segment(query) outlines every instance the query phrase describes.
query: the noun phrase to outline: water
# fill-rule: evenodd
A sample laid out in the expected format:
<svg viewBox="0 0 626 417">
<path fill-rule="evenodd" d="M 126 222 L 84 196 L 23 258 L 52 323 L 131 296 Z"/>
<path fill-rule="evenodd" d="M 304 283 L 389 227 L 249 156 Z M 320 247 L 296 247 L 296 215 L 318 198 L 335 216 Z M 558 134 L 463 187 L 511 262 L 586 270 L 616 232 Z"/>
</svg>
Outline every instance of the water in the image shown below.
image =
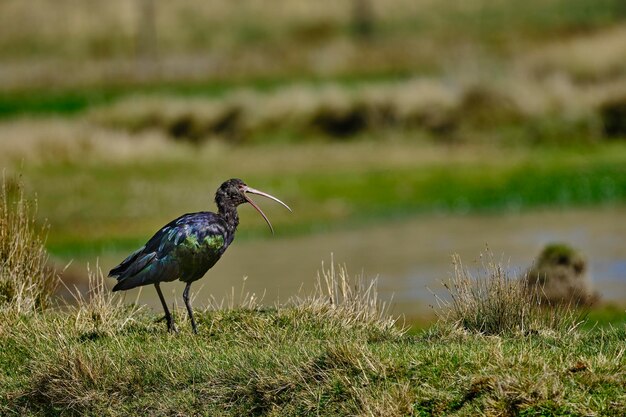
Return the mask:
<svg viewBox="0 0 626 417">
<path fill-rule="evenodd" d="M 604 300 L 626 303 L 626 206 L 588 210 L 557 210 L 499 215 L 430 216 L 372 226 L 357 230 L 341 230 L 317 235 L 249 241 L 235 241 L 215 267 L 192 286 L 195 307 L 206 306 L 211 296 L 220 300 L 234 292 L 237 300 L 245 280 L 245 292 L 255 293 L 267 305 L 286 301 L 295 294 L 311 292 L 322 261 L 328 265 L 332 252 L 336 263 L 345 263 L 351 275 L 361 273 L 370 278 L 378 277 L 379 294 L 383 300 L 392 301 L 392 312 L 412 317 L 428 314 L 436 300 L 433 294 L 443 294 L 442 281 L 447 280 L 452 272 L 451 255 L 458 252 L 467 267 L 476 270 L 480 265 L 479 255 L 487 248 L 515 274 L 522 273 L 547 243 L 564 242 L 580 250 L 588 258 L 594 287 L 601 293 Z M 170 304 L 176 299 L 180 307 L 183 283 L 169 283 L 161 285 Z M 145 287 L 139 296 L 139 301 L 160 309 L 160 304 L 153 287 Z M 103 259 L 103 268 L 109 268 L 122 259 L 125 253 Z M 131 290 L 126 296 L 128 300 L 134 300 L 139 290 Z M 245 220 L 239 228 L 245 228 Z"/>
</svg>

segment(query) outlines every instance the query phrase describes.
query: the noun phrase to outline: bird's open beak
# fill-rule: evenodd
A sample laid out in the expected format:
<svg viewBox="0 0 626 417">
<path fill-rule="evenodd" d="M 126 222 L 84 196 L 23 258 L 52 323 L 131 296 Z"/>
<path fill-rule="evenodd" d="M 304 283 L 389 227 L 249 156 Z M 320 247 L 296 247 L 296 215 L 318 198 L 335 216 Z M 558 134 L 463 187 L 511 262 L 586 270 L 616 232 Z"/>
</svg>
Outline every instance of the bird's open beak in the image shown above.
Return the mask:
<svg viewBox="0 0 626 417">
<path fill-rule="evenodd" d="M 250 198 L 247 194 L 248 193 L 260 195 L 273 200 L 277 202 L 282 205 L 290 211 L 292 211 L 289 206 L 288 206 L 283 202 L 277 198 L 271 195 L 247 186 L 243 190 L 243 194 L 245 199 L 249 203 L 259 212 L 264 219 L 268 225 L 273 235 L 274 232 L 273 228 L 269 220 L 260 208 Z"/>
</svg>

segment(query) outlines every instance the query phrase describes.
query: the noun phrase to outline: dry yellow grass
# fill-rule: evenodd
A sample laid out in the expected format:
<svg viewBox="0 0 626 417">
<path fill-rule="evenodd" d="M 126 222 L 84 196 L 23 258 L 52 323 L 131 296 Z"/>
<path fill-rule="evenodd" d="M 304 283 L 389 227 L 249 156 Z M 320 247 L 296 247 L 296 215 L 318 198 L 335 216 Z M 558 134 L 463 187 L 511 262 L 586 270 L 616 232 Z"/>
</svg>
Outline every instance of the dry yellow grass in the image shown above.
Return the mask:
<svg viewBox="0 0 626 417">
<path fill-rule="evenodd" d="M 32 119 L 26 118 L 0 123 L 0 167 L 18 166 L 23 162 L 37 164 L 50 162 L 54 163 L 100 161 L 138 161 L 167 153 L 175 153 L 178 145 L 170 143 L 162 133 L 154 132 L 146 132 L 132 135 L 127 132 L 110 129 L 104 129 L 79 120 L 53 119 Z"/>
<path fill-rule="evenodd" d="M 57 277 L 48 264 L 48 255 L 44 245 L 45 239 L 45 227 L 42 231 L 36 224 L 35 217 L 35 204 L 26 200 L 19 179 L 8 177 L 3 172 L 0 193 L 0 311 L 14 313 L 20 315 L 42 310 L 49 303 L 57 285 Z"/>
<path fill-rule="evenodd" d="M 184 0 L 175 2 L 156 2 L 156 22 L 160 45 L 166 50 L 175 47 L 180 51 L 202 44 L 217 47 L 232 47 L 241 35 L 240 30 L 248 28 L 269 32 L 269 36 L 276 36 L 299 30 L 302 37 L 308 32 L 329 30 L 336 26 L 349 23 L 352 16 L 352 3 L 327 0 L 312 2 L 301 0 L 247 0 L 234 2 L 226 0 L 216 0 L 208 2 L 200 0 Z M 28 2 L 17 0 L 4 0 L 0 6 L 0 38 L 3 45 L 18 45 L 26 41 L 53 45 L 54 49 L 42 53 L 49 53 L 59 49 L 66 55 L 98 54 L 98 47 L 110 47 L 113 51 L 104 50 L 100 53 L 122 52 L 131 54 L 143 2 L 123 0 L 77 2 L 73 0 L 35 0 Z M 405 0 L 372 0 L 376 16 L 385 21 L 402 19 L 432 10 L 439 2 L 428 0 L 409 1 Z M 458 9 L 453 1 L 447 1 L 444 8 Z M 472 5 L 479 7 L 486 0 L 472 0 Z M 59 45 L 60 41 L 65 41 L 66 45 Z"/>
<path fill-rule="evenodd" d="M 286 0 L 201 1 L 153 2 L 155 6 L 154 33 L 150 34 L 150 24 L 142 23 L 142 10 L 150 0 L 112 1 L 35 0 L 29 2 L 6 0 L 0 3 L 0 89 L 32 89 L 37 87 L 130 84 L 163 81 L 192 81 L 305 74 L 331 76 L 339 74 L 429 71 L 436 69 L 452 72 L 486 58 L 500 65 L 513 54 L 524 53 L 547 40 L 557 38 L 562 47 L 550 55 L 561 55 L 556 60 L 539 53 L 532 66 L 539 72 L 563 65 L 581 77 L 596 77 L 598 72 L 624 71 L 619 57 L 624 51 L 618 45 L 624 35 L 618 27 L 606 41 L 602 23 L 619 24 L 618 0 L 604 0 L 599 5 L 590 0 L 529 0 L 522 5 L 502 0 L 472 0 L 461 2 L 454 0 L 371 0 L 375 24 L 375 42 L 360 42 L 353 37 L 353 2 Z M 582 27 L 600 31 L 599 36 L 593 35 L 588 42 L 598 59 L 588 59 L 577 44 L 580 38 L 568 41 L 569 34 Z M 595 11 L 585 20 L 585 10 Z"/>
<path fill-rule="evenodd" d="M 242 40 L 242 29 L 252 30 L 250 36 L 259 31 L 258 35 L 273 37 L 288 34 L 302 37 L 320 35 L 350 23 L 353 16 L 353 3 L 324 0 L 313 2 L 302 0 L 246 0 L 234 2 L 226 0 L 184 0 L 175 2 L 155 2 L 155 22 L 158 29 L 158 41 L 167 52 L 172 46 L 180 51 L 196 46 L 231 47 Z M 90 55 L 133 52 L 135 38 L 145 1 L 112 0 L 108 1 L 36 0 L 25 2 L 18 0 L 4 0 L 0 6 L 0 38 L 3 45 L 19 45 L 25 42 L 36 46 L 49 44 L 53 50 L 37 52 L 54 53 L 60 49 L 66 55 L 92 54 Z M 431 29 L 451 26 L 449 20 L 455 17 L 484 18 L 481 13 L 493 11 L 502 19 L 511 18 L 508 0 L 471 0 L 460 2 L 453 0 L 370 0 L 375 17 L 384 25 L 415 20 Z M 528 13 L 527 8 L 540 16 L 563 5 L 563 0 L 529 1 L 523 10 L 516 8 L 519 13 Z M 520 19 L 532 20 L 532 16 L 522 15 Z M 587 6 L 584 2 L 574 5 L 580 8 Z"/>
<path fill-rule="evenodd" d="M 265 139 L 268 135 L 287 132 L 292 137 L 320 134 L 332 137 L 348 136 L 390 128 L 419 130 L 445 138 L 464 127 L 492 130 L 506 123 L 521 124 L 549 118 L 562 120 L 564 124 L 590 124 L 594 118 L 601 118 L 600 110 L 608 103 L 624 101 L 626 94 L 626 84 L 623 77 L 592 84 L 579 84 L 565 73 L 538 79 L 531 74 L 512 72 L 496 79 L 480 76 L 450 83 L 438 78 L 417 78 L 406 81 L 390 83 L 367 84 L 351 88 L 332 83 L 320 86 L 297 85 L 264 93 L 247 89 L 236 90 L 219 99 L 188 98 L 184 99 L 171 96 L 156 96 L 134 97 L 92 110 L 87 119 L 98 125 L 135 132 L 155 129 L 170 137 L 197 142 L 219 137 L 234 142 L 254 140 L 260 135 Z"/>
<path fill-rule="evenodd" d="M 404 331 L 395 326 L 398 319 L 389 315 L 389 305 L 378 298 L 377 279 L 368 280 L 362 275 L 350 276 L 346 265 L 335 265 L 334 260 L 331 253 L 331 262 L 327 268 L 322 262 L 322 271 L 318 272 L 317 281 L 312 294 L 307 296 L 297 296 L 290 302 L 300 310 L 314 312 L 322 317 L 327 316 L 329 320 L 338 318 L 342 320 L 347 327 L 364 323 L 385 332 L 396 332 L 401 335 Z"/>
<path fill-rule="evenodd" d="M 88 265 L 88 274 L 87 291 L 84 295 L 76 288 L 70 290 L 74 300 L 65 308 L 70 311 L 74 317 L 74 327 L 77 332 L 111 336 L 133 324 L 142 307 L 133 304 L 124 306 L 124 301 L 121 296 L 110 291 L 106 284 L 106 279 L 97 261 L 94 269 Z"/>
<path fill-rule="evenodd" d="M 566 75 L 577 81 L 584 82 L 596 82 L 608 79 L 624 78 L 626 74 L 626 24 L 610 28 L 595 33 L 581 35 L 566 39 L 549 42 L 524 56 L 520 58 L 519 63 L 525 70 L 540 78 Z"/>
<path fill-rule="evenodd" d="M 283 73 L 285 69 L 311 67 L 315 73 L 326 73 L 353 67 L 352 56 L 359 48 L 344 40 L 343 28 L 351 22 L 351 2 L 334 2 L 326 0 L 316 2 L 275 0 L 270 2 L 251 0 L 233 2 L 225 0 L 210 1 L 188 0 L 176 2 L 155 2 L 156 45 L 152 47 L 158 52 L 158 61 L 137 62 L 136 57 L 142 55 L 138 35 L 141 31 L 140 14 L 143 1 L 126 1 L 122 0 L 77 2 L 72 0 L 23 2 L 18 0 L 8 0 L 0 3 L 0 57 L 4 62 L 0 72 L 1 88 L 26 88 L 56 86 L 73 86 L 106 82 L 138 83 L 148 80 L 187 80 L 228 77 L 237 74 L 260 76 L 270 74 Z M 406 16 L 403 12 L 411 12 L 416 7 L 405 0 L 394 0 L 393 4 L 376 0 L 375 8 L 379 17 L 386 20 Z M 306 50 L 298 45 L 317 43 L 321 39 L 323 44 Z M 387 45 L 376 49 L 384 57 L 391 48 Z M 356 54 L 376 58 L 364 50 Z M 265 47 L 269 43 L 280 48 Z M 403 55 L 396 53 L 396 59 Z"/>
<path fill-rule="evenodd" d="M 459 330 L 491 335 L 503 335 L 507 334 L 526 335 L 541 331 L 548 332 L 571 333 L 578 327 L 577 312 L 567 304 L 551 305 L 539 296 L 538 292 L 530 290 L 528 280 L 515 278 L 507 271 L 507 267 L 495 261 L 493 254 L 488 251 L 480 256 L 483 262 L 482 269 L 475 276 L 465 267 L 458 255 L 453 256 L 454 274 L 448 283 L 444 284 L 449 294 L 449 299 L 438 299 L 442 310 L 440 314 L 441 321 L 456 326 Z"/>
<path fill-rule="evenodd" d="M 336 415 L 340 416 L 471 415 L 623 415 L 625 410 L 623 328 L 585 330 L 541 326 L 526 334 L 510 333 L 487 335 L 439 324 L 412 336 L 392 326 L 393 320 L 376 310 L 376 285 L 358 286 L 341 270 L 329 271 L 322 284 L 326 288 L 292 306 L 284 305 L 271 309 L 248 306 L 198 312 L 201 331 L 196 336 L 186 329 L 175 335 L 165 333 L 152 314 L 140 314 L 132 307 L 125 309 L 100 290 L 103 277 L 95 275 L 93 298 L 79 300 L 79 307 L 62 311 L 50 310 L 33 317 L 0 315 L 8 326 L 0 327 L 4 358 L 0 362 L 0 411 L 8 415 L 55 414 L 117 416 L 148 414 L 158 416 L 181 415 Z M 512 287 L 501 287 L 509 297 L 518 295 Z"/>
<path fill-rule="evenodd" d="M 336 137 L 364 134 L 386 139 L 403 138 L 418 142 L 425 137 L 445 138 L 451 135 L 464 140 L 475 136 L 454 133 L 468 126 L 488 133 L 507 123 L 531 124 L 538 120 L 559 120 L 578 129 L 581 123 L 594 131 L 575 131 L 580 135 L 598 138 L 605 106 L 622 104 L 626 99 L 626 81 L 622 78 L 582 85 L 566 75 L 559 75 L 538 79 L 526 74 L 512 73 L 505 77 L 494 79 L 478 78 L 452 83 L 436 78 L 417 78 L 401 82 L 369 84 L 350 88 L 332 83 L 316 87 L 300 83 L 266 93 L 247 89 L 235 90 L 221 99 L 195 98 L 182 98 L 174 96 L 133 96 L 95 109 L 70 119 L 50 118 L 42 119 L 24 118 L 0 122 L 0 167 L 14 167 L 23 162 L 39 164 L 49 163 L 102 161 L 123 162 L 150 160 L 201 153 L 205 155 L 224 154 L 224 143 L 271 141 L 273 137 L 296 142 L 308 138 L 323 136 Z M 169 140 L 172 138 L 211 143 L 206 147 L 191 149 L 188 145 Z M 342 152 L 339 146 L 328 150 L 326 160 L 336 160 L 335 152 Z M 395 160 L 393 145 L 388 141 L 380 147 L 389 149 L 387 157 Z M 364 154 L 367 163 L 378 164 Z M 242 153 L 264 152 L 257 149 Z M 260 160 L 255 166 L 265 164 Z M 268 154 L 278 152 L 274 148 Z"/>
</svg>

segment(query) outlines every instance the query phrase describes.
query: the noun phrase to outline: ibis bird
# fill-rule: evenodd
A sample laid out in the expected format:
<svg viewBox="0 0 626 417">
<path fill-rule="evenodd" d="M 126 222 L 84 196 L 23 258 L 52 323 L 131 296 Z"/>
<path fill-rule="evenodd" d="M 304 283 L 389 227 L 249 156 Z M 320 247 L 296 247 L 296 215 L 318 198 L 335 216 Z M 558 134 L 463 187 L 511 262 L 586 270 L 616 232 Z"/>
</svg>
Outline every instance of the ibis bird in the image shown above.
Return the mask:
<svg viewBox="0 0 626 417">
<path fill-rule="evenodd" d="M 189 315 L 193 332 L 198 333 L 190 302 L 189 293 L 191 284 L 202 277 L 220 258 L 233 240 L 239 221 L 237 207 L 244 203 L 249 203 L 257 210 L 267 223 L 273 234 L 273 228 L 267 217 L 247 194 L 254 194 L 266 197 L 279 203 L 291 211 L 289 207 L 276 197 L 248 186 L 241 179 L 230 179 L 222 184 L 216 192 L 215 201 L 218 209 L 217 213 L 203 212 L 184 214 L 163 227 L 142 247 L 129 256 L 109 272 L 109 276 L 118 279 L 113 291 L 126 290 L 145 285 L 153 284 L 164 309 L 168 330 L 176 333 L 176 327 L 161 290 L 160 283 L 178 280 L 187 283 L 183 292 L 183 299 Z"/>
</svg>

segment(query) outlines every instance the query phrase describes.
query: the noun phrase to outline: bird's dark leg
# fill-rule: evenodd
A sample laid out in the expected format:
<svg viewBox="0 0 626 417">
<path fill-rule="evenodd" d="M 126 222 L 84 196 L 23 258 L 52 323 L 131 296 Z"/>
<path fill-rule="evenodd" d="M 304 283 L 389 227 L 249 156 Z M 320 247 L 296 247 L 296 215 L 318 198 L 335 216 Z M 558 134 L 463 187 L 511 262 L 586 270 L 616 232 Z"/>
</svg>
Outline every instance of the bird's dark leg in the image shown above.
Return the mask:
<svg viewBox="0 0 626 417">
<path fill-rule="evenodd" d="M 155 283 L 154 285 L 155 287 L 163 307 L 165 314 L 165 319 L 167 323 L 168 328 L 168 332 L 169 331 L 173 333 L 176 333 L 177 331 L 173 318 L 168 308 L 163 295 L 161 291 L 159 283 Z"/>
<path fill-rule="evenodd" d="M 185 288 L 183 292 L 183 297 L 191 322 L 192 328 L 194 333 L 197 334 L 197 327 L 194 318 L 189 298 L 189 292 L 191 284 L 192 283 L 187 283 Z"/>
</svg>

